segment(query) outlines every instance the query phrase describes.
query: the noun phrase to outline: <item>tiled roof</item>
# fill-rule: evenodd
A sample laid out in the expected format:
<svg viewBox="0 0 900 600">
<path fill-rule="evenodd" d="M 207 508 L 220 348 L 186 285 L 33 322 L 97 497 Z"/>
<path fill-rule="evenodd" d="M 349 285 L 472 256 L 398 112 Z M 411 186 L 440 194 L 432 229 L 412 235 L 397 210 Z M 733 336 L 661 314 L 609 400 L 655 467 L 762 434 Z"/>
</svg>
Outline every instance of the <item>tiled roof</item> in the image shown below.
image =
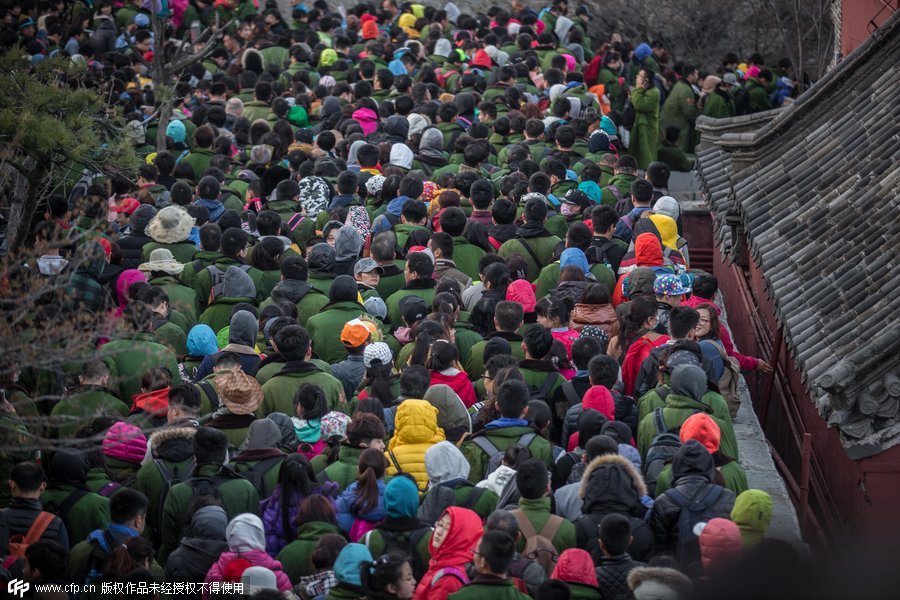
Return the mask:
<svg viewBox="0 0 900 600">
<path fill-rule="evenodd" d="M 727 120 L 697 120 L 704 144 L 698 156 L 698 173 L 717 226 L 717 242 L 726 253 L 731 250 L 731 227 L 725 225 L 726 216 L 741 220 L 753 257 L 762 268 L 788 347 L 822 416 L 840 430 L 846 450 L 854 458 L 875 454 L 900 442 L 900 238 L 900 69 L 892 66 L 900 55 L 900 14 L 896 14 L 865 43 L 787 109 Z"/>
</svg>

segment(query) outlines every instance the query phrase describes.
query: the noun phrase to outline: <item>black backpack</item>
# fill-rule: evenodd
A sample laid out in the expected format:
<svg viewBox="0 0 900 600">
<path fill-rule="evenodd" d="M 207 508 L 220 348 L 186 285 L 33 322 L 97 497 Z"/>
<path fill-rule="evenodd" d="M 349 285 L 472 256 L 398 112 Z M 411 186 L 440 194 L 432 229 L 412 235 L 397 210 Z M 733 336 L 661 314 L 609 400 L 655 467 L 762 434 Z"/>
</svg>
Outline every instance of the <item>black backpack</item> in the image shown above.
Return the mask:
<svg viewBox="0 0 900 600">
<path fill-rule="evenodd" d="M 681 428 L 669 429 L 664 421 L 663 408 L 656 408 L 652 414 L 656 433 L 649 447 L 642 466 L 645 482 L 648 488 L 648 493 L 651 497 L 655 497 L 655 489 L 659 476 L 666 464 L 670 463 L 682 445 L 678 432 Z"/>
<path fill-rule="evenodd" d="M 487 488 L 477 487 L 467 481 L 461 481 L 454 487 L 446 485 L 438 485 L 430 489 L 423 499 L 417 513 L 418 518 L 429 525 L 436 522 L 447 508 L 457 505 L 455 492 L 460 486 L 472 488 L 469 495 L 463 503 L 458 506 L 473 510 Z"/>
<path fill-rule="evenodd" d="M 76 487 L 61 503 L 51 502 L 44 504 L 44 510 L 54 514 L 60 518 L 66 526 L 67 530 L 71 531 L 71 525 L 68 518 L 68 513 L 75 504 L 90 492 Z"/>
<path fill-rule="evenodd" d="M 593 243 L 587 250 L 586 254 L 589 264 L 603 264 L 612 271 L 612 267 L 607 255 L 608 250 L 618 246 L 616 242 L 608 240 L 600 244 Z"/>
<path fill-rule="evenodd" d="M 235 465 L 237 471 L 240 476 L 248 480 L 257 489 L 260 498 L 265 498 L 269 496 L 273 490 L 269 490 L 265 489 L 265 483 L 264 479 L 266 472 L 276 464 L 284 460 L 285 456 L 277 456 L 260 460 L 252 465 L 242 462 Z"/>
<path fill-rule="evenodd" d="M 676 489 L 672 488 L 663 493 L 681 508 L 678 521 L 678 535 L 676 547 L 676 559 L 684 566 L 700 558 L 699 540 L 698 536 L 694 531 L 695 526 L 699 523 L 708 521 L 721 515 L 714 509 L 724 490 L 722 486 L 711 484 L 701 498 L 688 498 Z"/>
<path fill-rule="evenodd" d="M 157 509 L 154 523 L 156 527 L 161 527 L 165 501 L 172 486 L 187 480 L 192 477 L 196 464 L 192 459 L 182 471 L 173 473 L 164 459 L 154 458 L 153 462 L 160 474 L 163 480 L 157 502 Z"/>
<path fill-rule="evenodd" d="M 738 116 L 750 114 L 750 101 L 749 92 L 746 87 L 742 87 L 737 90 L 734 98 L 735 108 L 735 115 Z"/>
<path fill-rule="evenodd" d="M 530 393 L 530 400 L 540 400 L 546 403 L 548 406 L 552 406 L 551 401 L 551 391 L 556 382 L 561 377 L 558 371 L 554 371 L 548 373 L 548 374 L 541 386 L 534 388 L 529 387 Z"/>
<path fill-rule="evenodd" d="M 428 569 L 428 562 L 423 560 L 416 548 L 424 536 L 431 534 L 433 528 L 426 526 L 414 530 L 397 532 L 381 529 L 377 530 L 385 544 L 383 554 L 401 554 L 406 555 L 410 562 L 414 576 L 418 581 Z M 366 537 L 371 536 L 371 531 Z"/>
</svg>

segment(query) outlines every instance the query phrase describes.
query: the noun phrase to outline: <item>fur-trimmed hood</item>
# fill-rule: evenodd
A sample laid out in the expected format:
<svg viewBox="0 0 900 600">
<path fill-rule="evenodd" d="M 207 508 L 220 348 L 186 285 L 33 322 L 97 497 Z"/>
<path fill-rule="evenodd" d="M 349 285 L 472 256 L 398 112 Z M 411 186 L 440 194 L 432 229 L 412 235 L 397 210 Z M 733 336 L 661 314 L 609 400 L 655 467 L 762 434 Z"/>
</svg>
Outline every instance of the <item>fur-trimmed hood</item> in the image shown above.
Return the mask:
<svg viewBox="0 0 900 600">
<path fill-rule="evenodd" d="M 193 455 L 192 440 L 198 428 L 186 426 L 173 426 L 160 428 L 150 436 L 149 443 L 153 457 L 180 462 Z"/>
<path fill-rule="evenodd" d="M 687 576 L 674 569 L 655 567 L 638 567 L 629 572 L 627 580 L 628 585 L 637 600 L 647 598 L 664 599 L 668 598 L 677 599 L 683 597 L 691 590 L 692 584 Z M 638 588 L 647 586 L 647 590 L 638 590 Z"/>
<path fill-rule="evenodd" d="M 640 498 L 647 495 L 647 489 L 642 477 L 632 463 L 621 455 L 601 455 L 589 463 L 582 478 L 579 495 L 583 500 L 582 510 L 584 514 L 595 512 L 630 512 L 635 506 L 640 504 Z"/>
</svg>

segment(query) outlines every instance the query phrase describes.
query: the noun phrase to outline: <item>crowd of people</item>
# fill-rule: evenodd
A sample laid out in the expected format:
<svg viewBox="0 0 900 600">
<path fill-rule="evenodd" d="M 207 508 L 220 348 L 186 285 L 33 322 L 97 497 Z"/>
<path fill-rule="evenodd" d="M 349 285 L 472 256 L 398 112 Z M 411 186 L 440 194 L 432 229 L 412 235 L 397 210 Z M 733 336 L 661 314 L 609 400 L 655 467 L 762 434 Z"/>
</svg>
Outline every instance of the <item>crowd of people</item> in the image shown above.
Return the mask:
<svg viewBox="0 0 900 600">
<path fill-rule="evenodd" d="M 29 364 L 11 350 L 0 413 L 5 448 L 0 499 L 2 578 L 29 581 L 33 598 L 68 598 L 36 589 L 39 583 L 89 584 L 80 599 L 143 588 L 158 597 L 183 593 L 196 597 L 460 600 L 479 597 L 555 599 L 684 598 L 743 558 L 765 550 L 773 499 L 748 485 L 734 431 L 741 372 L 772 372 L 766 361 L 736 351 L 723 316 L 716 278 L 693 267 L 679 202 L 666 191 L 671 171 L 691 169 L 697 116 L 725 117 L 779 106 L 793 94 L 788 63 L 728 55 L 713 73 L 671 59 L 662 44 L 591 39 L 591 10 L 559 0 L 536 11 L 521 0 L 477 14 L 392 0 L 340 9 L 326 3 L 179 0 L 167 2 L 12 2 L 0 9 L 1 44 L 23 48 L 35 64 L 60 54 L 87 66 L 86 85 L 98 89 L 128 124 L 125 132 L 142 164 L 132 175 L 84 173 L 69 196 L 53 195 L 41 206 L 28 244 L 6 257 L 5 298 L 40 297 L 23 324 L 22 338 L 40 344 L 40 332 L 71 325 L 79 349 L 50 366 Z M 202 48 L 206 26 L 215 28 L 211 51 L 182 72 L 169 123 L 161 123 L 147 69 L 160 34 L 168 60 Z M 155 34 L 150 23 L 160 18 L 169 28 Z M 155 146 L 164 126 L 165 149 Z"/>
</svg>

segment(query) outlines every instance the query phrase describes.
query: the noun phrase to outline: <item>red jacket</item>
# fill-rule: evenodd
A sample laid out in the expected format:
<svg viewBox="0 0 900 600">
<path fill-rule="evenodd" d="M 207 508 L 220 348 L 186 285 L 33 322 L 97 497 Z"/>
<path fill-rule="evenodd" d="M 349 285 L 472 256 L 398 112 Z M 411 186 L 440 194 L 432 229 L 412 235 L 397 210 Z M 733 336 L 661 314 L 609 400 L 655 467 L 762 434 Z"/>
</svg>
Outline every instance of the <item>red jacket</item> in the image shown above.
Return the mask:
<svg viewBox="0 0 900 600">
<path fill-rule="evenodd" d="M 449 386 L 460 398 L 467 409 L 477 402 L 477 398 L 473 386 L 466 373 L 462 371 L 452 376 L 445 375 L 436 371 L 431 371 L 431 385 L 442 384 Z"/>
<path fill-rule="evenodd" d="M 474 552 L 483 534 L 483 523 L 478 514 L 471 510 L 458 507 L 449 507 L 445 512 L 450 515 L 451 521 L 448 533 L 439 548 L 433 547 L 433 535 L 428 545 L 432 557 L 427 571 L 418 584 L 412 600 L 445 600 L 451 594 L 461 589 L 466 582 L 450 572 L 465 573 L 467 563 L 472 562 Z M 441 570 L 443 575 L 432 586 L 432 581 Z"/>
</svg>

